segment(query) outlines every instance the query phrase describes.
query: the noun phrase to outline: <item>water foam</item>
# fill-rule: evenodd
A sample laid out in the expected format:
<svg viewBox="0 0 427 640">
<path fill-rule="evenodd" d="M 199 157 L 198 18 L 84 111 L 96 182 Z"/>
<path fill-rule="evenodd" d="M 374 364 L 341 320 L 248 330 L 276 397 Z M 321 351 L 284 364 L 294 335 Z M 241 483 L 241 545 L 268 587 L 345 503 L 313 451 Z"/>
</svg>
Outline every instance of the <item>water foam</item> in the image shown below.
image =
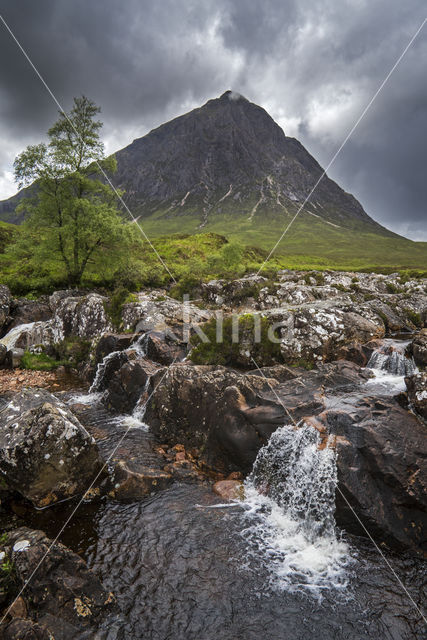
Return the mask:
<svg viewBox="0 0 427 640">
<path fill-rule="evenodd" d="M 284 590 L 309 592 L 320 599 L 323 589 L 344 589 L 348 582 L 347 567 L 351 560 L 349 546 L 338 536 L 334 518 L 337 477 L 335 451 L 330 447 L 321 448 L 319 432 L 305 424 L 298 428 L 287 426 L 281 427 L 272 435 L 268 444 L 261 449 L 254 464 L 253 470 L 245 483 L 245 520 L 249 523 L 242 533 L 248 544 L 249 559 L 258 562 L 260 558 L 268 572 L 270 586 Z"/>
<path fill-rule="evenodd" d="M 413 359 L 406 356 L 405 351 L 410 341 L 400 342 L 388 339 L 384 341 L 382 345 L 372 353 L 367 366 L 374 374 L 374 378 L 367 381 L 367 385 L 373 390 L 384 395 L 394 395 L 406 390 L 405 377 L 415 374 L 418 370 Z"/>
</svg>

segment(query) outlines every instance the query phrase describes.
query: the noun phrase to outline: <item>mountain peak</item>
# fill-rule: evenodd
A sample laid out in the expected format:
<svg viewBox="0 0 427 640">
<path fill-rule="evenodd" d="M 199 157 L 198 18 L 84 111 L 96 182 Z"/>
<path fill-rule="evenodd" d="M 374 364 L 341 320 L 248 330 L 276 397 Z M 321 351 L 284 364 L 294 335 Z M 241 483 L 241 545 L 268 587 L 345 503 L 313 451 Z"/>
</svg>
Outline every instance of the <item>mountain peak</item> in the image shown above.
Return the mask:
<svg viewBox="0 0 427 640">
<path fill-rule="evenodd" d="M 241 94 L 232 90 L 227 90 L 220 96 L 219 100 L 224 100 L 228 99 L 230 101 L 235 101 L 244 100 L 248 102 L 248 100 Z"/>
</svg>

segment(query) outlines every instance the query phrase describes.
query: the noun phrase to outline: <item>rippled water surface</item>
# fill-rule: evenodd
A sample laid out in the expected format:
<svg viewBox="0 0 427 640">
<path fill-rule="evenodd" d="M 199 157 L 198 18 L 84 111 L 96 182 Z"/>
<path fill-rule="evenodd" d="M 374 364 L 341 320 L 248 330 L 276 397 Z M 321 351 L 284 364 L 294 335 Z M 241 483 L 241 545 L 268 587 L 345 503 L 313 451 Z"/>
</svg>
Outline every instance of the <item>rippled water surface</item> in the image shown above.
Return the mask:
<svg viewBox="0 0 427 640">
<path fill-rule="evenodd" d="M 411 639 L 423 637 L 419 617 L 389 572 L 367 544 L 351 540 L 355 558 L 349 574 L 350 584 L 344 593 L 326 589 L 321 601 L 303 593 L 292 593 L 270 587 L 268 560 L 261 554 L 259 558 L 249 553 L 242 531 L 247 524 L 247 514 L 238 506 L 226 508 L 210 508 L 220 502 L 207 485 L 175 485 L 149 501 L 126 505 L 113 503 L 106 504 L 97 515 L 96 536 L 85 553 L 90 565 L 100 575 L 106 587 L 115 592 L 123 615 L 113 626 L 109 623 L 109 638 L 172 640 L 186 639 L 193 640 L 283 640 L 384 638 Z M 423 567 L 419 560 L 392 558 L 395 567 L 405 578 L 415 598 L 420 601 Z"/>
</svg>

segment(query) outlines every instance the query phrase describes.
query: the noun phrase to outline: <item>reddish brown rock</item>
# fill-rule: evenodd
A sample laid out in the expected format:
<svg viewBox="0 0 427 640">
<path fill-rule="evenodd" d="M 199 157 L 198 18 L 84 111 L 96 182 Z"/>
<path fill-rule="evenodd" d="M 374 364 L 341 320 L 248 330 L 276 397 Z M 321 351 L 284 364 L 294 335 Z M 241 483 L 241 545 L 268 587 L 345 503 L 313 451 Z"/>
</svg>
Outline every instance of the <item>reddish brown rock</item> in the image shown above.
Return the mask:
<svg viewBox="0 0 427 640">
<path fill-rule="evenodd" d="M 221 480 L 217 482 L 213 485 L 213 491 L 223 499 L 231 501 L 232 500 L 242 500 L 244 492 L 242 480 L 226 479 L 228 480 Z"/>
<path fill-rule="evenodd" d="M 115 482 L 114 489 L 109 494 L 116 499 L 123 501 L 130 501 L 142 499 L 158 491 L 164 490 L 171 484 L 172 480 L 171 474 L 159 469 L 150 468 L 131 460 L 127 461 L 120 460 L 116 466 L 114 476 Z"/>
</svg>

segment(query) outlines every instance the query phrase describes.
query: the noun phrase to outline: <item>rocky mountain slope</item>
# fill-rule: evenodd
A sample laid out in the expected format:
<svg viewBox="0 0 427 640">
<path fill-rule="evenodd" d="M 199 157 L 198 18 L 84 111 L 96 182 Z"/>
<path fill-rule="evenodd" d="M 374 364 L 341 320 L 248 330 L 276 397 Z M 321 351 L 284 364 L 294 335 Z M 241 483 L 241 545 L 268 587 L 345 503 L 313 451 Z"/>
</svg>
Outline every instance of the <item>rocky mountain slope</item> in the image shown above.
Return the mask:
<svg viewBox="0 0 427 640">
<path fill-rule="evenodd" d="M 196 230 L 207 226 L 225 216 L 231 216 L 236 226 L 248 220 L 254 227 L 267 216 L 273 218 L 278 227 L 292 217 L 316 183 L 324 170 L 296 138 L 287 137 L 265 110 L 238 94 L 227 90 L 220 98 L 210 100 L 203 106 L 160 126 L 116 153 L 118 169 L 114 177 L 115 185 L 125 190 L 127 202 L 134 213 L 144 218 L 155 217 L 163 233 L 175 217 L 188 229 Z M 344 191 L 325 175 L 304 210 L 304 216 L 331 226 L 350 228 L 366 224 L 370 231 L 384 235 L 394 235 L 373 221 L 354 197 Z M 0 203 L 0 218 L 10 222 L 20 222 L 23 218 L 14 212 L 26 190 L 18 194 Z"/>
<path fill-rule="evenodd" d="M 265 110 L 238 94 L 228 91 L 219 98 L 208 101 L 205 105 L 161 126 L 117 153 L 118 171 L 114 180 L 126 191 L 128 200 L 133 209 L 144 217 L 154 214 L 166 219 L 176 216 L 193 215 L 200 228 L 206 226 L 218 215 L 229 213 L 256 222 L 267 214 L 285 218 L 294 213 L 310 192 L 323 172 L 322 168 L 297 140 L 286 135 Z M 306 213 L 334 224 L 352 226 L 357 220 L 373 226 L 376 232 L 388 233 L 372 220 L 353 196 L 344 192 L 336 183 L 326 177 L 320 183 L 312 200 L 306 209 Z"/>
</svg>

